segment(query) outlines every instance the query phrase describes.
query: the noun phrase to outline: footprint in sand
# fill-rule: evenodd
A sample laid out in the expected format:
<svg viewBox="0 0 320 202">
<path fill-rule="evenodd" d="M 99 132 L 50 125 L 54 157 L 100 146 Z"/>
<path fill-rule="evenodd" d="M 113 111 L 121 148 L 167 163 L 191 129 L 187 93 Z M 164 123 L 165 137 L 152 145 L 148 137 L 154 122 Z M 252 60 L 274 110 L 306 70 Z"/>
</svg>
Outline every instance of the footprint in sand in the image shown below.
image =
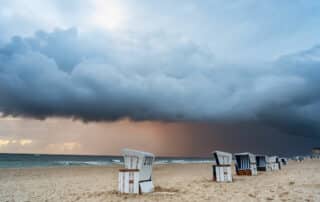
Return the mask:
<svg viewBox="0 0 320 202">
<path fill-rule="evenodd" d="M 274 200 L 274 198 L 268 197 L 265 199 L 269 201 Z"/>
<path fill-rule="evenodd" d="M 256 198 L 256 195 L 255 195 L 251 193 L 248 194 L 249 197 Z"/>
<path fill-rule="evenodd" d="M 281 198 L 286 196 L 290 193 L 288 192 L 283 192 L 279 194 L 280 199 Z"/>
</svg>

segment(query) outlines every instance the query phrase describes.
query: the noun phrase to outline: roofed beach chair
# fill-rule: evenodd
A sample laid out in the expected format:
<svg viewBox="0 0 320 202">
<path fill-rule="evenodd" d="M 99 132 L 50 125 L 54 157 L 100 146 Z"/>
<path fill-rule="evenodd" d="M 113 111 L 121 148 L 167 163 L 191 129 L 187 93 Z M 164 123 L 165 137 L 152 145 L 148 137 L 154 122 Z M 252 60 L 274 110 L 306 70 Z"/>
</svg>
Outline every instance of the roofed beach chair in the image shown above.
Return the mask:
<svg viewBox="0 0 320 202">
<path fill-rule="evenodd" d="M 213 180 L 219 182 L 232 182 L 232 171 L 231 167 L 232 163 L 232 154 L 230 153 L 219 151 L 215 151 L 213 152 L 212 153 L 214 158 L 213 173 Z"/>
<path fill-rule="evenodd" d="M 250 176 L 253 175 L 257 175 L 257 168 L 255 155 L 251 153 L 247 152 L 243 153 L 238 153 L 234 154 L 236 162 L 236 169 L 237 175 L 246 175 Z"/>
<path fill-rule="evenodd" d="M 135 150 L 129 149 L 122 149 L 122 153 L 124 160 L 124 164 L 125 168 L 119 170 L 119 193 L 134 193 L 139 194 L 153 192 L 154 188 L 152 180 L 152 167 L 155 157 L 152 153 Z"/>
</svg>

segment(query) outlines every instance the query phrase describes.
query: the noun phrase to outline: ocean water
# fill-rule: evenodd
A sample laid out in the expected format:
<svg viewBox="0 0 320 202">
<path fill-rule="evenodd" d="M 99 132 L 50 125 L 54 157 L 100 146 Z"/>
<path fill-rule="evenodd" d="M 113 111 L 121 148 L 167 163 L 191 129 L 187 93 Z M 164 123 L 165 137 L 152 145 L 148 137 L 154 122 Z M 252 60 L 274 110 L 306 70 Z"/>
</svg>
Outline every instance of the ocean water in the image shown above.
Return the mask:
<svg viewBox="0 0 320 202">
<path fill-rule="evenodd" d="M 122 156 L 104 156 L 82 155 L 59 155 L 37 154 L 0 154 L 0 168 L 11 168 L 34 167 L 42 167 L 65 166 L 105 166 L 119 164 L 123 164 L 123 160 Z M 206 163 L 213 162 L 211 158 L 184 157 L 156 157 L 155 164 L 160 164 L 181 163 L 179 164 L 188 163 Z"/>
</svg>

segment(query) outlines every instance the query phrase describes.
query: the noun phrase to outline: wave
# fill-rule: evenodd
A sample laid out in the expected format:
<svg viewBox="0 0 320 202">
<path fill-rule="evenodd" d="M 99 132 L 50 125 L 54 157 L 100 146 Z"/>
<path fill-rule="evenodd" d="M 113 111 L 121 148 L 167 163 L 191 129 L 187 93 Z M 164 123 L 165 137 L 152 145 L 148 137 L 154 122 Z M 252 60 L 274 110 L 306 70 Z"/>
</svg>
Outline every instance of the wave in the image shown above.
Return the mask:
<svg viewBox="0 0 320 202">
<path fill-rule="evenodd" d="M 91 166 L 89 165 L 96 166 L 103 166 L 112 165 L 112 162 L 102 161 L 55 161 L 51 163 L 49 163 L 49 167 L 50 165 L 55 166 L 87 166 L 85 165 Z"/>
<path fill-rule="evenodd" d="M 158 165 L 165 164 L 189 164 L 196 163 L 194 164 L 201 163 L 211 163 L 214 161 L 210 160 L 186 160 L 178 159 L 176 160 L 161 160 L 155 161 L 154 165 L 155 163 L 155 165 L 160 164 Z"/>
</svg>

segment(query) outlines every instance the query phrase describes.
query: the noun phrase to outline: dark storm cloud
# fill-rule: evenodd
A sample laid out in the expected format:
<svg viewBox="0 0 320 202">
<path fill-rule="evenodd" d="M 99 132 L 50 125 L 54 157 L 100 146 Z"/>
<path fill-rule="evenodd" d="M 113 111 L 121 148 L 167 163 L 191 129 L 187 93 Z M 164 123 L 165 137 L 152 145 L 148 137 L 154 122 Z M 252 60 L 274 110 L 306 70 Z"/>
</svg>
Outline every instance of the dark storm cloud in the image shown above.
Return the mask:
<svg viewBox="0 0 320 202">
<path fill-rule="evenodd" d="M 182 38 L 170 36 L 163 33 L 156 33 L 140 36 L 131 33 L 122 38 L 100 33 L 92 33 L 79 35 L 75 29 L 57 30 L 51 33 L 39 31 L 32 38 L 13 37 L 10 42 L 0 48 L 0 110 L 4 115 L 24 116 L 42 119 L 51 116 L 70 117 L 87 121 L 108 121 L 128 117 L 134 120 L 192 121 L 227 122 L 237 122 L 248 121 L 268 125 L 290 134 L 305 136 L 319 136 L 320 93 L 318 76 L 320 72 L 319 47 L 315 47 L 307 51 L 283 57 L 272 63 L 241 65 L 222 64 L 215 59 L 209 50 Z"/>
</svg>

